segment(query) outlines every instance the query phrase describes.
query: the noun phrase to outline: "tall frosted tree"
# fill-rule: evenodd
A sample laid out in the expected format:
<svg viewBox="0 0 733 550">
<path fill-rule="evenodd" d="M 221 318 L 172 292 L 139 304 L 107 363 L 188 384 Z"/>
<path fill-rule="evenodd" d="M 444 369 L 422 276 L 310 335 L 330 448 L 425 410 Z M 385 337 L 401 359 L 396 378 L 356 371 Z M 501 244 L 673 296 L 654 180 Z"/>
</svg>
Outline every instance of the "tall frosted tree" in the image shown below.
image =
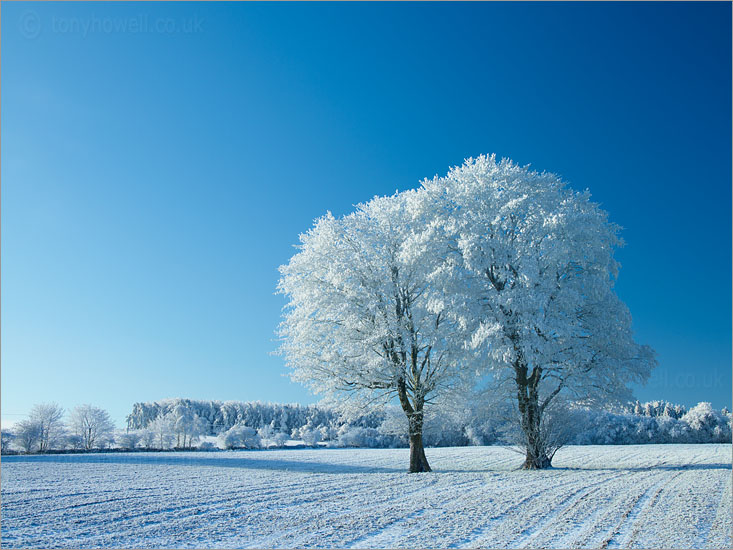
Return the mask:
<svg viewBox="0 0 733 550">
<path fill-rule="evenodd" d="M 380 197 L 358 206 L 355 212 L 338 219 L 329 214 L 317 220 L 312 228 L 300 237 L 299 251 L 281 269 L 279 290 L 288 300 L 280 330 L 283 353 L 296 381 L 304 382 L 317 392 L 338 396 L 348 394 L 369 399 L 398 400 L 408 420 L 410 448 L 409 472 L 430 472 L 422 439 L 425 406 L 462 384 L 466 373 L 466 351 L 461 327 L 449 310 L 450 270 L 440 268 L 450 254 L 441 247 L 438 228 L 425 223 L 429 216 L 419 191 L 408 191 L 388 197 Z"/>
<path fill-rule="evenodd" d="M 428 205 L 422 209 L 436 216 L 455 258 L 452 269 L 455 293 L 453 299 L 463 304 L 461 315 L 471 331 L 470 347 L 486 351 L 487 370 L 493 375 L 492 393 L 513 401 L 526 455 L 524 468 L 547 468 L 560 441 L 550 412 L 564 402 L 588 405 L 612 400 L 625 401 L 631 397 L 628 383 L 646 381 L 655 363 L 653 350 L 634 342 L 629 311 L 612 290 L 618 269 L 613 250 L 622 244 L 618 236 L 618 227 L 608 221 L 607 214 L 591 201 L 589 192 L 573 192 L 552 174 L 534 172 L 505 160 L 497 162 L 494 156 L 482 156 L 450 171 L 447 176 L 423 182 L 422 199 Z"/>
</svg>

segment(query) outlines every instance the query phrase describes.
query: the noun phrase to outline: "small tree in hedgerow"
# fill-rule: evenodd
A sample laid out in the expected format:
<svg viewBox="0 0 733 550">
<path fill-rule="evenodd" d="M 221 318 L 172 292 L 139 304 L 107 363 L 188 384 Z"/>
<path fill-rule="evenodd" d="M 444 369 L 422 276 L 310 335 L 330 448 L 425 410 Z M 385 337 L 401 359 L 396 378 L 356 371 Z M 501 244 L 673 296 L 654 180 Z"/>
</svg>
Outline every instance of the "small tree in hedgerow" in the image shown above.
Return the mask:
<svg viewBox="0 0 733 550">
<path fill-rule="evenodd" d="M 454 390 L 462 384 L 466 373 L 466 351 L 461 327 L 449 310 L 450 271 L 440 267 L 449 254 L 432 235 L 437 234 L 426 225 L 427 214 L 417 191 L 408 191 L 389 197 L 380 197 L 358 206 L 355 212 L 338 219 L 329 214 L 317 220 L 312 229 L 300 236 L 299 251 L 280 270 L 279 292 L 289 298 L 279 333 L 282 339 L 281 348 L 294 380 L 306 383 L 316 392 L 337 396 L 347 394 L 351 397 L 387 401 L 396 397 L 408 420 L 410 448 L 409 472 L 425 472 L 431 469 L 425 455 L 422 438 L 425 406 Z"/>
<path fill-rule="evenodd" d="M 482 156 L 450 171 L 447 176 L 423 182 L 423 199 L 430 205 L 424 208 L 438 214 L 454 255 L 454 279 L 464 281 L 459 287 L 464 307 L 462 315 L 473 331 L 470 347 L 485 350 L 488 372 L 493 375 L 489 391 L 499 400 L 507 399 L 514 403 L 522 448 L 526 451 L 525 469 L 548 468 L 555 451 L 562 443 L 562 419 L 570 406 L 578 404 L 586 406 L 630 399 L 629 382 L 645 382 L 656 363 L 652 349 L 634 342 L 629 311 L 612 290 L 619 266 L 612 253 L 622 243 L 617 234 L 619 228 L 608 222 L 607 214 L 591 201 L 589 192 L 573 192 L 552 174 L 534 172 L 505 160 L 497 163 L 494 156 Z"/>
<path fill-rule="evenodd" d="M 87 404 L 76 406 L 71 412 L 68 425 L 73 435 L 78 437 L 83 449 L 88 450 L 101 447 L 113 439 L 114 425 L 109 416 L 108 412 L 100 408 Z"/>
<path fill-rule="evenodd" d="M 64 409 L 55 403 L 43 403 L 34 405 L 31 410 L 28 417 L 29 426 L 33 429 L 37 430 L 37 446 L 39 452 L 46 452 L 58 447 L 63 442 L 64 428 L 62 420 Z"/>
</svg>

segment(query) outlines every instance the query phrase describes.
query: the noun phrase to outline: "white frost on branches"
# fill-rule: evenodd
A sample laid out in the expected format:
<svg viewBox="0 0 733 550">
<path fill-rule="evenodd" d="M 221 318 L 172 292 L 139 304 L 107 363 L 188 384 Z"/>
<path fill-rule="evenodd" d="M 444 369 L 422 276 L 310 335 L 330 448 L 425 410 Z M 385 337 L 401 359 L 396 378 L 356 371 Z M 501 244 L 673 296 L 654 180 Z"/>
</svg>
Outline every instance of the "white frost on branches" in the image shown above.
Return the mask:
<svg viewBox="0 0 733 550">
<path fill-rule="evenodd" d="M 421 188 L 374 199 L 339 220 L 326 214 L 301 239 L 300 251 L 282 268 L 279 289 L 289 300 L 280 329 L 282 349 L 294 379 L 330 396 L 344 391 L 369 396 L 397 396 L 410 421 L 410 435 L 422 430 L 422 405 L 431 398 L 462 387 L 478 374 L 491 377 L 493 394 L 514 399 L 530 467 L 546 467 L 559 443 L 549 443 L 549 410 L 569 401 L 586 405 L 630 400 L 629 382 L 645 382 L 656 362 L 652 349 L 634 342 L 629 311 L 612 290 L 619 269 L 613 251 L 623 243 L 606 213 L 590 200 L 590 192 L 574 192 L 553 174 L 534 172 L 506 160 L 497 162 L 494 156 L 481 156 L 451 170 L 446 176 L 424 181 Z"/>
</svg>

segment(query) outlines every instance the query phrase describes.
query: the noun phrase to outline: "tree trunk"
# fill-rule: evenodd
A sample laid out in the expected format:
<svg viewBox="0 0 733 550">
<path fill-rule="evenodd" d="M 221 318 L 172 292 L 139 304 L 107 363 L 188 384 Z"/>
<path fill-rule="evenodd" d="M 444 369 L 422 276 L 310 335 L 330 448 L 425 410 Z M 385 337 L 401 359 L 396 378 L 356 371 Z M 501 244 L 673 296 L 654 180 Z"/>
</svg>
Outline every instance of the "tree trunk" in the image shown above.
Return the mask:
<svg viewBox="0 0 733 550">
<path fill-rule="evenodd" d="M 541 428 L 541 413 L 536 392 L 530 392 L 529 397 L 525 400 L 522 413 L 521 425 L 524 432 L 526 452 L 526 458 L 522 469 L 543 469 L 551 466 L 551 461 L 546 452 L 546 445 Z"/>
<path fill-rule="evenodd" d="M 526 452 L 526 457 L 522 467 L 524 469 L 545 469 L 551 467 L 551 460 L 547 455 L 544 449 L 540 446 L 535 446 L 527 445 Z"/>
<path fill-rule="evenodd" d="M 422 439 L 423 427 L 423 407 L 424 403 L 423 399 L 416 399 L 413 405 L 408 398 L 404 379 L 398 380 L 398 396 L 403 409 L 407 416 L 408 420 L 408 424 L 410 445 L 410 460 L 409 473 L 431 472 L 431 469 L 426 458 Z"/>
<path fill-rule="evenodd" d="M 547 454 L 546 443 L 542 429 L 542 409 L 539 402 L 539 384 L 542 370 L 536 367 L 532 369 L 531 376 L 527 376 L 528 371 L 527 367 L 520 358 L 515 365 L 518 405 L 520 416 L 520 423 L 523 434 L 526 453 L 525 461 L 522 467 L 524 469 L 543 469 L 551 467 L 551 459 Z"/>
<path fill-rule="evenodd" d="M 410 460 L 409 473 L 431 472 L 425 453 L 422 438 L 422 430 L 418 433 L 410 433 Z"/>
</svg>

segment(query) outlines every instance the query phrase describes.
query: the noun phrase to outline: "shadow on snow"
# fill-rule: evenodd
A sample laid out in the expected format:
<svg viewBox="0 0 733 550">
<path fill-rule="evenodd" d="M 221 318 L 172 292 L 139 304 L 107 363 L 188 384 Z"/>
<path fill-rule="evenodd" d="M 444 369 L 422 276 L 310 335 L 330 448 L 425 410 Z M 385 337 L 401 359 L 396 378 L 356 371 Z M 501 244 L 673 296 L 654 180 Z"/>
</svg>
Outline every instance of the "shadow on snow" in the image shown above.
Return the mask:
<svg viewBox="0 0 733 550">
<path fill-rule="evenodd" d="M 405 473 L 407 468 L 394 468 L 377 466 L 341 464 L 312 461 L 282 460 L 269 458 L 263 458 L 212 456 L 199 457 L 183 456 L 152 456 L 143 454 L 131 453 L 118 455 L 112 454 L 50 455 L 14 455 L 1 458 L 4 463 L 28 462 L 94 464 L 109 464 L 183 466 L 200 466 L 281 471 L 334 474 L 391 473 Z"/>
<path fill-rule="evenodd" d="M 287 460 L 275 458 L 268 458 L 255 452 L 251 457 L 216 456 L 216 453 L 199 456 L 169 454 L 165 455 L 153 455 L 145 453 L 98 454 L 18 455 L 3 456 L 2 463 L 56 463 L 179 466 L 195 466 L 312 473 L 335 474 L 394 473 L 406 473 L 407 467 L 401 468 L 303 460 Z M 580 467 L 576 466 L 555 466 L 542 470 L 527 470 L 528 475 L 544 472 L 598 471 L 627 471 L 632 472 L 645 471 L 724 470 L 731 470 L 731 463 L 719 463 L 703 464 L 672 464 L 666 463 L 647 466 L 629 466 L 617 465 Z M 496 467 L 482 467 L 462 469 L 450 468 L 446 469 L 436 468 L 434 473 L 472 473 L 476 474 L 495 473 L 505 473 L 518 470 L 514 465 L 508 468 Z"/>
</svg>

